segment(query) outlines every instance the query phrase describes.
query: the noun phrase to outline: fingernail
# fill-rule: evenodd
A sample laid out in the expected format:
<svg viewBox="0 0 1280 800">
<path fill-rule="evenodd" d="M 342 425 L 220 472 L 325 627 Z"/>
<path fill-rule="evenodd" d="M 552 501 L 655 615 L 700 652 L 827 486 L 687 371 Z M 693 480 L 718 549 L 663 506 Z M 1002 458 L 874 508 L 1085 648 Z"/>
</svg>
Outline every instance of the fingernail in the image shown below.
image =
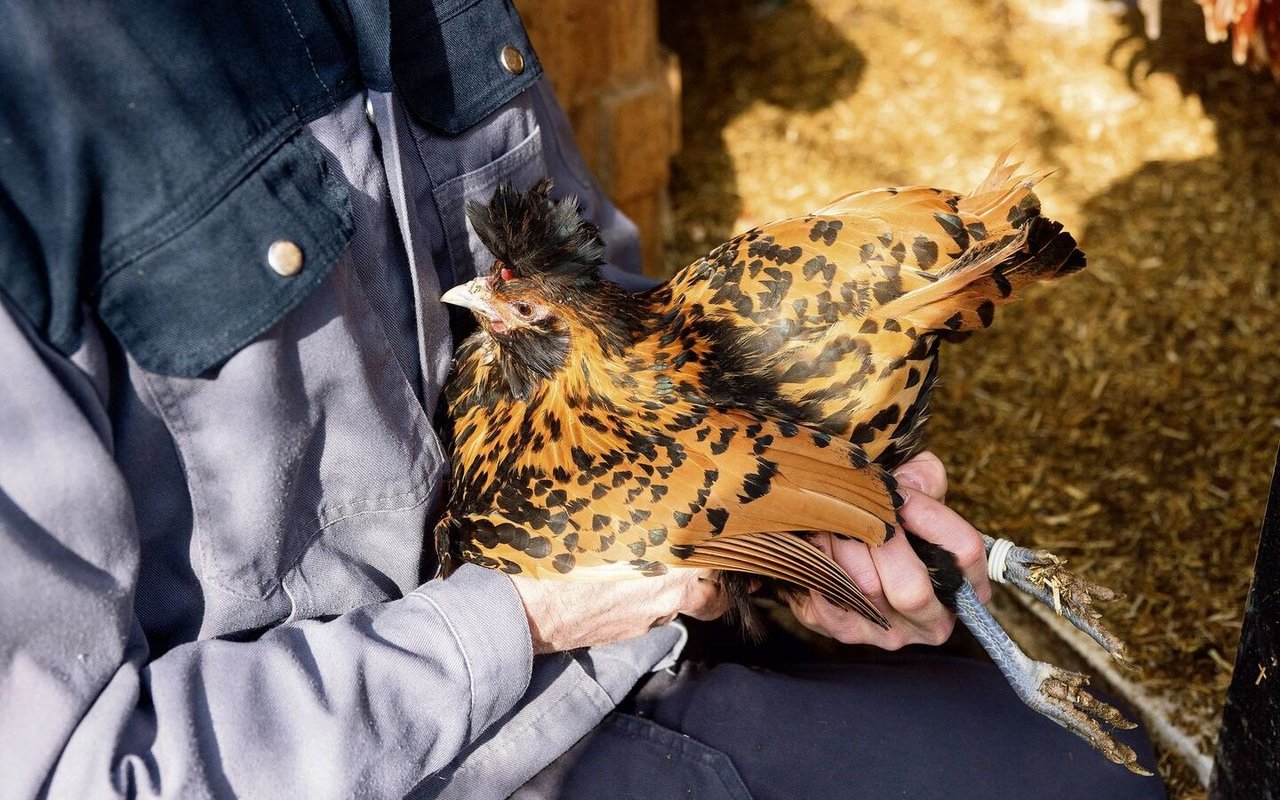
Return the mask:
<svg viewBox="0 0 1280 800">
<path fill-rule="evenodd" d="M 905 484 L 919 490 L 924 490 L 922 479 L 912 471 L 904 468 L 894 473 L 894 475 L 900 483 Z"/>
</svg>

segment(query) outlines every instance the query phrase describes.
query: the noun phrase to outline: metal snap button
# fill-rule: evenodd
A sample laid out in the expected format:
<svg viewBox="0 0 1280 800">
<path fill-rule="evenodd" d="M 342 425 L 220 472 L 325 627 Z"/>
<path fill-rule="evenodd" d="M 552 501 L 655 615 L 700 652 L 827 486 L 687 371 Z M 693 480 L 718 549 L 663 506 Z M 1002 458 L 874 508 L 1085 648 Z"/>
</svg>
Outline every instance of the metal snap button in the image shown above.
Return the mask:
<svg viewBox="0 0 1280 800">
<path fill-rule="evenodd" d="M 366 99 L 364 109 L 366 117 L 369 123 L 375 123 L 375 113 L 371 98 L 366 96 Z"/>
<path fill-rule="evenodd" d="M 507 45 L 500 50 L 500 61 L 504 69 L 513 75 L 518 75 L 522 74 L 525 68 L 525 61 L 521 52 L 515 46 Z"/>
<path fill-rule="evenodd" d="M 299 273 L 302 268 L 304 259 L 303 252 L 297 244 L 288 240 L 277 240 L 270 245 L 267 254 L 267 262 L 272 270 L 283 277 L 290 277 Z"/>
</svg>

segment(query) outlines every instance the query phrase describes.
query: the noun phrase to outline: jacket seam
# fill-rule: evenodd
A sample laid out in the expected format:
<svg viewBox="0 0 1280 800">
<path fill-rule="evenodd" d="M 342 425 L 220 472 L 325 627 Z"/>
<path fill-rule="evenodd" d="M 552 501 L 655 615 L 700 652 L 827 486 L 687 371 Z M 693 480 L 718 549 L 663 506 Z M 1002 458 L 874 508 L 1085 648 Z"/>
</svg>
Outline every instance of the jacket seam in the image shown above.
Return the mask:
<svg viewBox="0 0 1280 800">
<path fill-rule="evenodd" d="M 312 72 L 316 79 L 324 89 L 330 101 L 336 103 L 332 90 L 320 75 L 313 56 L 290 5 L 288 0 L 280 0 L 283 5 L 307 57 L 308 62 Z"/>
<path fill-rule="evenodd" d="M 467 712 L 469 738 L 473 738 L 476 734 L 475 728 L 476 692 L 475 684 L 476 680 L 475 672 L 469 654 L 460 637 L 452 621 L 435 600 L 426 594 L 418 593 L 420 597 L 428 603 L 436 612 L 447 628 L 463 661 L 467 674 L 469 706 Z"/>
<path fill-rule="evenodd" d="M 481 2 L 481 0 L 469 0 L 469 2 L 464 2 L 460 3 L 449 13 L 437 19 L 437 24 L 442 26 L 449 21 L 466 12 Z"/>
</svg>

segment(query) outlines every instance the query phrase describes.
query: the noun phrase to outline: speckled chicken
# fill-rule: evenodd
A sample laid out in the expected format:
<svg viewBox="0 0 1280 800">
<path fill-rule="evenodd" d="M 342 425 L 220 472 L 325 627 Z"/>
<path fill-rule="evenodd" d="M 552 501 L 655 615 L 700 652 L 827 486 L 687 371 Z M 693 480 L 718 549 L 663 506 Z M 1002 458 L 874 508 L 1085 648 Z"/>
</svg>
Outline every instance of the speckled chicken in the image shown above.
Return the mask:
<svg viewBox="0 0 1280 800">
<path fill-rule="evenodd" d="M 913 186 L 850 194 L 809 215 L 773 223 L 742 233 L 648 292 L 630 294 L 600 276 L 604 243 L 570 200 L 552 201 L 547 180 L 524 193 L 502 186 L 489 203 L 467 208 L 473 227 L 496 259 L 490 274 L 449 291 L 442 300 L 472 309 L 481 327 L 459 347 L 445 393 L 454 430 L 451 499 L 435 538 L 445 568 L 462 560 L 503 571 L 553 579 L 610 580 L 661 574 L 672 568 L 715 568 L 741 608 L 751 587 L 761 582 L 815 592 L 884 626 L 887 620 L 832 559 L 804 538 L 805 531 L 826 531 L 877 546 L 894 534 L 901 499 L 889 471 L 919 450 L 941 338 L 955 338 L 991 324 L 995 309 L 1029 283 L 1082 269 L 1086 259 L 1061 225 L 1042 216 L 1032 188 L 1040 176 L 1018 176 L 1004 158 L 970 195 Z M 940 597 L 978 637 L 1026 703 L 1092 742 L 1109 758 L 1138 772 L 1134 755 L 1098 724 L 1127 725 L 1122 716 L 1081 690 L 1086 678 L 1029 659 L 1010 641 L 978 600 L 950 553 L 907 532 Z M 995 544 L 1010 581 L 1058 607 L 1118 658 L 1124 653 L 1090 604 L 1108 592 L 1069 575 L 1049 554 Z"/>
</svg>

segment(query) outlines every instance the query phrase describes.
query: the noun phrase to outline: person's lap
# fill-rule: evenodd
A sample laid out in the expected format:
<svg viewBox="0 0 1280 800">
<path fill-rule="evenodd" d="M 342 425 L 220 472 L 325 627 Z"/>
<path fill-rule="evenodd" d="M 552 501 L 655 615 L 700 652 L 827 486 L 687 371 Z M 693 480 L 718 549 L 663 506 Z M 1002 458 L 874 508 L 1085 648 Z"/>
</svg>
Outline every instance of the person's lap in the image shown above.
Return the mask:
<svg viewBox="0 0 1280 800">
<path fill-rule="evenodd" d="M 514 796 L 521 798 L 853 798 L 893 796 L 927 798 L 1157 798 L 1166 796 L 1160 779 L 1138 777 L 1105 760 L 1081 740 L 1025 707 L 990 662 L 928 653 L 894 654 L 852 663 L 805 665 L 773 670 L 724 663 L 709 667 L 687 665 L 677 674 L 661 673 L 650 678 L 625 710 L 613 713 L 601 726 Z M 1154 772 L 1156 758 L 1144 733 L 1140 730 L 1118 733 L 1138 753 L 1141 763 Z"/>
</svg>

